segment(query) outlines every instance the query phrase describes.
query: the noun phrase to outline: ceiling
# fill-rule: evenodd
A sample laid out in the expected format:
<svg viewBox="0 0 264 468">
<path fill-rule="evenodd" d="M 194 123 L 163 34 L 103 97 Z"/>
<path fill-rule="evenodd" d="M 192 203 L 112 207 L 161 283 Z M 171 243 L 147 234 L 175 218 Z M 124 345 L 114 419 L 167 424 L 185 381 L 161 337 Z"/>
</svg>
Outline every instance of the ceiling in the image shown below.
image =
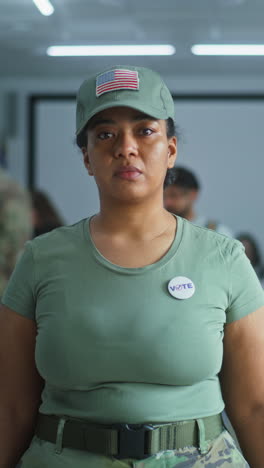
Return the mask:
<svg viewBox="0 0 264 468">
<path fill-rule="evenodd" d="M 191 55 L 190 48 L 193 43 L 264 43 L 264 0 L 76 0 L 51 0 L 56 12 L 50 17 L 41 16 L 32 0 L 0 0 L 0 77 L 10 76 L 63 77 L 68 78 L 94 72 L 114 64 L 136 64 L 152 67 L 166 76 L 220 75 L 261 76 L 264 71 L 264 57 L 199 57 Z M 111 57 L 63 58 L 47 57 L 46 52 L 47 47 L 52 45 L 107 44 L 141 44 L 168 43 L 176 46 L 177 51 L 174 56 L 164 57 Z"/>
</svg>

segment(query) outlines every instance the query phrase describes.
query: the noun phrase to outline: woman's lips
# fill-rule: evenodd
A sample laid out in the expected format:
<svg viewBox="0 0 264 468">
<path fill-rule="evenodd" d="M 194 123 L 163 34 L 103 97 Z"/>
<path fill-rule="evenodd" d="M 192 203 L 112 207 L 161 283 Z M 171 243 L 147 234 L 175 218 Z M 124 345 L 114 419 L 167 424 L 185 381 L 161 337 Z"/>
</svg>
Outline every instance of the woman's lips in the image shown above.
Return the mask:
<svg viewBox="0 0 264 468">
<path fill-rule="evenodd" d="M 138 168 L 134 167 L 121 167 L 123 168 L 119 168 L 115 173 L 115 177 L 116 176 L 120 178 L 130 180 L 137 179 L 142 173 Z"/>
</svg>

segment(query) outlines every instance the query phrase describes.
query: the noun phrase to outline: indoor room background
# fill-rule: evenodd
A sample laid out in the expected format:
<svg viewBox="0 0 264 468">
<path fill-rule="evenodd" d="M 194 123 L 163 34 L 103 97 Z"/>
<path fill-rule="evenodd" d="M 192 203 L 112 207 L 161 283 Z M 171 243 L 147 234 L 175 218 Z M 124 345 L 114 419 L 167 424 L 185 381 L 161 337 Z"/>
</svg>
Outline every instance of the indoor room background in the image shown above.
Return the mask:
<svg viewBox="0 0 264 468">
<path fill-rule="evenodd" d="M 173 0 L 156 1 L 96 0 L 92 1 L 78 0 L 53 0 L 54 12 L 51 16 L 42 15 L 31 0 L 2 0 L 0 22 L 0 142 L 1 160 L 13 177 L 25 185 L 47 191 L 68 223 L 72 223 L 95 212 L 99 205 L 95 185 L 84 169 L 80 152 L 75 144 L 74 97 L 82 80 L 95 72 L 116 64 L 135 64 L 152 68 L 162 75 L 174 96 L 176 121 L 180 129 L 179 153 L 177 163 L 194 171 L 200 180 L 202 188 L 197 207 L 199 213 L 228 225 L 234 232 L 249 231 L 255 236 L 264 251 L 264 225 L 262 217 L 262 183 L 264 171 L 263 144 L 264 101 L 263 56 L 202 56 L 193 54 L 192 47 L 196 44 L 264 44 L 262 20 L 264 5 L 260 0 Z M 104 45 L 171 44 L 175 50 L 172 55 L 57 57 L 47 55 L 47 47 L 58 45 Z"/>
</svg>

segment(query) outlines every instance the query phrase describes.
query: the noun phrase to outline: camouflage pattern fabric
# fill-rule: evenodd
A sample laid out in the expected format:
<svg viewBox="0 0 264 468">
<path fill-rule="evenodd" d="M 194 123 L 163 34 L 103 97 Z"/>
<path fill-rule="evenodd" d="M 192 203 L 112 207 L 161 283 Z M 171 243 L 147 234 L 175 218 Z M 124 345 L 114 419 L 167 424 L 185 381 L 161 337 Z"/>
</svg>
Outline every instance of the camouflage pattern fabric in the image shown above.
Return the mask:
<svg viewBox="0 0 264 468">
<path fill-rule="evenodd" d="M 32 232 L 32 220 L 30 200 L 27 192 L 14 181 L 0 168 L 0 298 L 12 272 L 19 254 L 22 250 L 25 243 L 31 236 Z"/>
<path fill-rule="evenodd" d="M 249 466 L 235 445 L 234 441 L 227 431 L 223 431 L 216 439 L 209 444 L 208 451 L 205 455 L 201 455 L 198 449 L 192 447 L 175 451 L 164 451 L 143 460 L 128 459 L 126 460 L 118 460 L 112 457 L 106 457 L 86 452 L 63 448 L 60 453 L 56 453 L 54 444 L 34 438 L 29 449 L 22 458 L 22 463 L 21 468 L 124 468 L 249 468 Z"/>
<path fill-rule="evenodd" d="M 159 453 L 152 461 L 151 459 L 131 465 L 134 468 L 159 468 L 157 467 L 175 468 L 230 468 L 234 467 L 239 468 L 249 468 L 248 464 L 243 457 L 241 453 L 237 448 L 232 438 L 227 431 L 224 431 L 214 442 L 211 446 L 207 454 L 201 456 L 197 449 L 181 450 L 176 452 L 170 451 L 161 454 L 160 459 L 161 462 L 159 466 Z"/>
</svg>

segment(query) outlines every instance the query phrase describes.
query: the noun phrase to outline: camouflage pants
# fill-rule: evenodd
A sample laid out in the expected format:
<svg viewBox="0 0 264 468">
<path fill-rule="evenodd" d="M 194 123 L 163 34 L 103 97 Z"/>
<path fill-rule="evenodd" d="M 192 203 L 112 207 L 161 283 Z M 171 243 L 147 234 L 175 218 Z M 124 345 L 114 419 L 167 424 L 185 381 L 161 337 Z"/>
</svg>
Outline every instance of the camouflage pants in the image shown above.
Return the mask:
<svg viewBox="0 0 264 468">
<path fill-rule="evenodd" d="M 93 454 L 88 452 L 80 451 L 64 448 L 61 453 L 55 453 L 54 444 L 34 438 L 29 449 L 24 455 L 22 459 L 22 468 L 177 468 L 230 468 L 234 467 L 239 468 L 250 468 L 236 447 L 232 438 L 226 430 L 209 445 L 209 450 L 205 455 L 201 455 L 198 449 L 192 447 L 175 451 L 164 451 L 142 460 L 129 459 L 125 460 L 117 460 L 112 457 L 107 457 Z"/>
</svg>

